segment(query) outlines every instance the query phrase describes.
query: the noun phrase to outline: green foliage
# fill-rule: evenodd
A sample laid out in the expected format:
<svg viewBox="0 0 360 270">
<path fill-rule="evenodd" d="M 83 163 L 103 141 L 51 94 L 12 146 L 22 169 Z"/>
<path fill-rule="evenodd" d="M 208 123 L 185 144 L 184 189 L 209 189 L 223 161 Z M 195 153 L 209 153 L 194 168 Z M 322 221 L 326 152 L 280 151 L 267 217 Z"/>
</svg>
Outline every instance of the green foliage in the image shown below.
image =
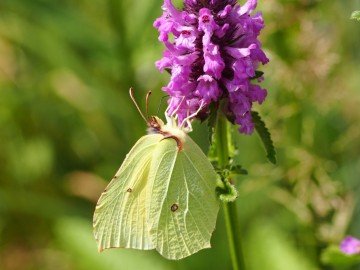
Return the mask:
<svg viewBox="0 0 360 270">
<path fill-rule="evenodd" d="M 224 225 L 219 216 L 211 247 L 177 263 L 168 262 L 155 252 L 141 252 L 125 249 L 113 250 L 99 254 L 91 230 L 92 216 L 97 199 L 132 145 L 145 133 L 144 123 L 128 97 L 128 90 L 132 85 L 137 100 L 144 104 L 146 91 L 150 89 L 153 93 L 150 102 L 150 114 L 155 114 L 160 98 L 165 94 L 159 89 L 168 83 L 169 74 L 157 72 L 153 62 L 161 57 L 163 48 L 157 40 L 157 31 L 151 26 L 154 19 L 161 15 L 161 1 L 141 1 L 119 0 L 100 1 L 0 0 L 0 247 L 0 269 L 8 270 L 57 269 L 139 269 L 143 268 L 168 269 L 230 269 Z M 359 201 L 355 199 L 360 190 L 360 139 L 359 84 L 358 68 L 360 61 L 360 27 L 347 19 L 356 8 L 347 1 L 296 1 L 270 0 L 258 2 L 258 9 L 263 12 L 266 26 L 260 39 L 270 59 L 269 63 L 261 68 L 265 73 L 264 87 L 269 90 L 267 99 L 257 110 L 266 120 L 266 126 L 276 147 L 278 166 L 267 163 L 257 137 L 237 135 L 230 139 L 235 151 L 232 164 L 242 164 L 249 173 L 237 183 L 238 197 L 236 201 L 242 231 L 246 237 L 243 248 L 251 270 L 265 269 L 323 269 L 319 256 L 324 247 L 332 243 L 339 243 L 346 233 L 360 237 Z M 199 133 L 200 127 L 191 134 L 198 144 L 206 146 L 208 134 Z M 358 270 L 360 265 L 353 265 L 351 270 Z"/>
<path fill-rule="evenodd" d="M 253 77 L 252 78 L 252 79 L 256 79 L 262 77 L 264 74 L 264 72 L 256 70 L 255 72 L 255 76 Z"/>
<path fill-rule="evenodd" d="M 217 195 L 221 201 L 226 202 L 234 202 L 238 197 L 238 192 L 235 186 L 231 183 L 229 178 L 222 178 L 221 182 L 219 182 L 217 187 L 216 190 Z"/>
<path fill-rule="evenodd" d="M 240 166 L 242 165 L 229 165 L 222 169 L 219 168 L 215 170 L 219 176 L 221 181 L 218 181 L 217 187 L 216 191 L 219 198 L 221 200 L 225 202 L 232 202 L 236 200 L 238 196 L 238 192 L 233 182 L 234 177 L 238 176 L 239 175 L 246 175 L 247 171 Z"/>
<path fill-rule="evenodd" d="M 276 154 L 274 146 L 271 137 L 270 133 L 266 127 L 264 122 L 262 120 L 257 112 L 252 111 L 251 113 L 255 127 L 256 132 L 257 132 L 260 137 L 263 144 L 266 150 L 268 159 L 271 163 L 276 164 Z"/>
<path fill-rule="evenodd" d="M 270 270 L 313 270 L 318 269 L 303 252 L 297 249 L 295 244 L 290 239 L 286 232 L 279 229 L 277 225 L 267 218 L 266 220 L 260 220 L 257 222 L 250 228 L 247 239 L 250 243 L 248 251 L 248 258 L 250 269 L 259 270 L 263 269 Z"/>
<path fill-rule="evenodd" d="M 355 20 L 360 21 L 360 11 L 354 11 L 351 15 L 350 19 L 354 19 Z"/>
<path fill-rule="evenodd" d="M 63 269 L 71 263 L 75 269 L 93 270 L 102 269 L 118 270 L 119 269 L 129 270 L 142 269 L 161 269 L 167 270 L 175 268 L 168 261 L 164 260 L 154 252 L 144 252 L 127 249 L 114 250 L 113 252 L 103 252 L 100 257 L 99 254 L 94 243 L 92 227 L 86 220 L 77 218 L 67 218 L 63 217 L 58 219 L 54 226 L 55 241 L 62 252 L 66 252 L 70 255 L 62 263 Z"/>
<path fill-rule="evenodd" d="M 328 265 L 340 270 L 350 269 L 352 266 L 360 264 L 360 256 L 357 254 L 352 255 L 348 255 L 342 252 L 339 248 L 339 246 L 331 245 L 330 245 L 322 252 L 321 256 L 321 260 L 324 265 Z"/>
<path fill-rule="evenodd" d="M 219 115 L 219 114 L 215 113 L 210 115 L 210 117 L 208 121 L 209 133 L 211 137 L 210 143 L 211 142 L 209 149 L 208 154 L 209 159 L 213 162 L 215 168 L 218 168 L 219 157 L 216 146 L 216 139 L 214 135 L 214 127 L 216 122 Z M 227 147 L 228 151 L 228 158 L 231 165 L 235 168 L 233 162 L 234 157 L 238 154 L 238 150 L 234 139 L 234 135 L 238 132 L 235 125 L 227 124 L 223 136 L 226 136 Z M 242 167 L 239 165 L 235 165 L 240 167 Z"/>
</svg>

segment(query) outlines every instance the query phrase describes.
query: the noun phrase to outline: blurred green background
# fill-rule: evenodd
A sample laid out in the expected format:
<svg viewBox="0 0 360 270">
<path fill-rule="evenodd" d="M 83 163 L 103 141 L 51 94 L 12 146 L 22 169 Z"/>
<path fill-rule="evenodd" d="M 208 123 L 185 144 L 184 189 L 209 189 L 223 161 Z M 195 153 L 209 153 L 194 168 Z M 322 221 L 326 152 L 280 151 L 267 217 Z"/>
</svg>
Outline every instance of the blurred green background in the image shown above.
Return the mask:
<svg viewBox="0 0 360 270">
<path fill-rule="evenodd" d="M 212 240 L 212 249 L 205 250 L 179 262 L 167 261 L 155 252 L 118 249 L 98 253 L 92 233 L 92 216 L 96 201 L 106 184 L 116 171 L 130 148 L 145 132 L 145 125 L 128 96 L 128 88 L 133 85 L 138 101 L 144 107 L 145 90 L 153 90 L 149 111 L 156 114 L 160 98 L 165 94 L 159 89 L 166 84 L 169 78 L 168 74 L 159 74 L 153 62 L 161 58 L 163 47 L 157 40 L 157 31 L 152 26 L 153 21 L 160 16 L 162 1 L 98 0 L 0 0 L 0 270 L 65 269 L 231 269 L 222 212 Z M 360 206 L 357 199 L 360 192 L 360 49 L 360 23 L 349 20 L 350 13 L 360 7 L 360 1 L 282 0 L 259 0 L 258 9 L 263 11 L 266 26 L 261 37 L 264 48 L 271 61 L 263 69 L 266 78 L 263 84 L 269 93 L 267 100 L 258 110 L 271 131 L 278 155 L 278 165 L 268 164 L 258 136 L 236 135 L 239 152 L 238 160 L 250 173 L 238 180 L 239 197 L 238 204 L 244 250 L 250 270 L 360 269 L 357 265 L 350 268 L 343 266 L 331 267 L 321 262 L 321 254 L 328 246 L 337 245 L 347 233 L 360 237 Z M 192 137 L 206 150 L 206 125 L 196 124 Z"/>
</svg>

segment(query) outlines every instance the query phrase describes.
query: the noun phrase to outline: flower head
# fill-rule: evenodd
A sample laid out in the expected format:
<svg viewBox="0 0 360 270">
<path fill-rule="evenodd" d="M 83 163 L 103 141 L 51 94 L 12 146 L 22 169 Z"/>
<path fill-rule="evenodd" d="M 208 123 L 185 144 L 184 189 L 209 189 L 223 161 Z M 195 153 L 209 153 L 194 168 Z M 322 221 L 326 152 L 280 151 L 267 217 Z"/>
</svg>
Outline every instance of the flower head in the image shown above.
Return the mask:
<svg viewBox="0 0 360 270">
<path fill-rule="evenodd" d="M 199 114 L 202 120 L 209 114 L 209 104 L 217 103 L 222 99 L 227 99 L 227 105 L 225 113 L 232 122 L 240 125 L 240 132 L 247 134 L 252 134 L 254 127 L 250 113 L 253 102 L 262 103 L 268 93 L 258 85 L 253 83 L 258 65 L 267 63 L 268 59 L 261 48 L 261 44 L 257 38 L 264 25 L 261 13 L 250 15 L 256 7 L 258 0 L 249 0 L 243 5 L 239 5 L 236 0 L 184 0 L 184 8 L 180 11 L 172 4 L 171 0 L 164 0 L 163 15 L 153 23 L 159 32 L 159 41 L 163 42 L 166 47 L 161 60 L 157 61 L 156 65 L 160 71 L 167 70 L 171 71 L 171 79 L 167 86 L 162 88 L 170 95 L 169 104 L 170 108 L 168 112 L 177 114 L 180 122 L 198 110 L 200 106 L 204 107 Z M 258 77 L 257 82 L 261 81 L 263 77 Z"/>
<path fill-rule="evenodd" d="M 348 236 L 341 242 L 340 247 L 341 251 L 349 255 L 356 254 L 360 254 L 360 240 L 355 238 L 351 236 Z"/>
</svg>

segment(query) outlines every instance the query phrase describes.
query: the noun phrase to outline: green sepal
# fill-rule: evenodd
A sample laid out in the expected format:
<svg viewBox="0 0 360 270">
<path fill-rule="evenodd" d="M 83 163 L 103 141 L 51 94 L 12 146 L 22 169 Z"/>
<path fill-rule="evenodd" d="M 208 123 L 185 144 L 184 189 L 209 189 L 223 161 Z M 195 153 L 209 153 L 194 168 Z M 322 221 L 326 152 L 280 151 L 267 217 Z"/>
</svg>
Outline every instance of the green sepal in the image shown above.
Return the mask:
<svg viewBox="0 0 360 270">
<path fill-rule="evenodd" d="M 356 10 L 358 11 L 354 11 L 351 15 L 350 19 L 354 19 L 355 20 L 360 21 L 360 10 Z"/>
<path fill-rule="evenodd" d="M 223 179 L 236 176 L 239 175 L 247 175 L 248 173 L 246 169 L 242 169 L 244 168 L 240 165 L 228 165 L 223 169 L 219 169 L 216 162 L 212 164 L 213 165 L 217 174 L 219 175 L 221 179 Z"/>
<path fill-rule="evenodd" d="M 172 73 L 170 68 L 165 68 L 166 73 L 167 71 L 171 76 Z"/>
<path fill-rule="evenodd" d="M 232 202 L 236 200 L 238 196 L 238 192 L 236 188 L 229 180 L 229 178 L 224 178 L 226 179 L 219 180 L 217 184 L 216 191 L 218 197 L 221 201 L 226 202 Z"/>
<path fill-rule="evenodd" d="M 263 76 L 264 74 L 264 72 L 260 71 L 255 71 L 255 75 L 249 79 L 251 79 L 251 80 L 259 78 Z"/>
<path fill-rule="evenodd" d="M 248 173 L 248 171 L 238 164 L 236 165 L 230 165 L 232 164 L 227 165 L 224 169 L 220 169 L 217 161 L 212 160 L 211 162 L 217 174 L 220 178 L 222 180 L 240 175 L 247 175 Z"/>
<path fill-rule="evenodd" d="M 267 153 L 267 157 L 270 162 L 274 164 L 276 164 L 276 154 L 272 139 L 271 140 L 271 135 L 267 128 L 266 127 L 264 122 L 261 118 L 257 112 L 253 111 L 251 113 L 254 125 L 255 125 L 255 129 L 259 135 Z"/>
<path fill-rule="evenodd" d="M 227 167 L 227 168 L 230 172 L 230 176 L 237 175 L 247 175 L 248 173 L 246 169 L 243 169 L 241 165 L 230 165 L 228 166 Z"/>
</svg>

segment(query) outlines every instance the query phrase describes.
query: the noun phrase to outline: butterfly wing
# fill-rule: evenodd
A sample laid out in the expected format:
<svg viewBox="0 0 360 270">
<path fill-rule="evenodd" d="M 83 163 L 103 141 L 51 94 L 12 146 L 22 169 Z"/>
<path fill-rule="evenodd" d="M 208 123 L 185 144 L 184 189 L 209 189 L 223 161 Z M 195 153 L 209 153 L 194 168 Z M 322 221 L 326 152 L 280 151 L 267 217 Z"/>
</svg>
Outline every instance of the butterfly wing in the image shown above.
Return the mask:
<svg viewBox="0 0 360 270">
<path fill-rule="evenodd" d="M 186 134 L 186 139 L 183 143 L 183 149 L 178 151 L 176 140 L 170 138 L 162 140 L 154 152 L 149 176 L 148 197 L 150 200 L 149 216 L 150 236 L 155 247 L 160 254 L 169 259 L 180 259 L 190 255 L 204 248 L 209 248 L 211 235 L 215 227 L 219 204 L 215 192 L 217 176 L 211 164 L 200 148 Z"/>
<path fill-rule="evenodd" d="M 153 134 L 141 137 L 128 154 L 120 168 L 99 199 L 94 214 L 94 233 L 98 246 L 99 251 L 109 248 L 118 247 L 124 247 L 138 249 L 154 249 L 154 245 L 150 238 L 148 228 L 146 198 L 146 189 L 152 156 L 154 150 L 163 136 L 158 134 Z"/>
</svg>

